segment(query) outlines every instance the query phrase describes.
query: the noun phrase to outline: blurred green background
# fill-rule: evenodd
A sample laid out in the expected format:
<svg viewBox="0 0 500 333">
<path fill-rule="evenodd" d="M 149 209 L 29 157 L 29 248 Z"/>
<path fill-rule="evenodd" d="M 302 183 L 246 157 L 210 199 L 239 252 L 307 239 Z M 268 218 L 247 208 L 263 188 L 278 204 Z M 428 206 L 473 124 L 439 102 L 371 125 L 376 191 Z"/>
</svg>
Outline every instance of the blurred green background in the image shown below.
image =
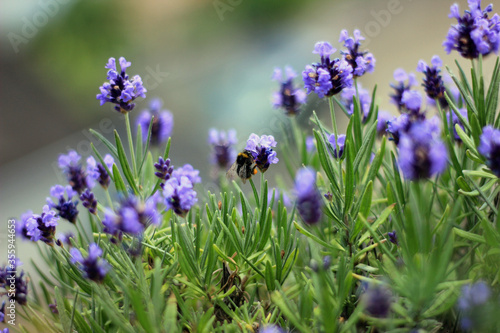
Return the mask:
<svg viewBox="0 0 500 333">
<path fill-rule="evenodd" d="M 327 40 L 340 49 L 338 38 L 341 29 L 360 29 L 368 39 L 364 44 L 376 57 L 376 71 L 361 78 L 362 85 L 370 90 L 378 83 L 378 99 L 382 108 L 395 114 L 395 110 L 388 102 L 389 85 L 394 69 L 401 67 L 414 72 L 419 58 L 429 62 L 434 53 L 440 55 L 453 70 L 455 53 L 447 57 L 441 46 L 452 20 L 447 18 L 452 1 L 370 0 L 331 1 L 321 0 L 168 0 L 129 1 L 107 0 L 1 0 L 0 5 L 0 74 L 1 86 L 0 113 L 0 215 L 3 237 L 8 217 L 17 217 L 26 210 L 40 211 L 51 186 L 64 182 L 57 169 L 57 157 L 71 147 L 86 157 L 89 153 L 89 128 L 102 129 L 111 124 L 124 135 L 122 115 L 115 112 L 109 104 L 101 107 L 95 97 L 106 78 L 105 65 L 109 57 L 124 57 L 133 63 L 127 73 L 141 75 L 148 91 L 146 100 L 140 100 L 132 115 L 133 120 L 153 96 L 163 99 L 165 107 L 173 112 L 175 121 L 171 154 L 175 166 L 189 163 L 202 171 L 202 179 L 209 180 L 207 133 L 210 127 L 237 129 L 241 149 L 250 133 L 278 135 L 285 116 L 271 107 L 271 93 L 278 88 L 270 79 L 274 66 L 291 65 L 299 74 L 307 64 L 318 60 L 311 52 L 316 41 Z M 326 103 L 311 97 L 308 107 L 298 119 L 305 125 L 313 109 L 325 115 Z M 19 244 L 18 255 L 27 262 L 34 256 L 32 244 Z M 486 59 L 485 72 L 491 70 L 494 61 Z M 1 238 L 0 254 L 6 251 L 5 238 Z M 278 169 L 270 168 L 268 178 L 272 179 Z M 468 5 L 465 0 L 460 2 L 461 11 Z M 62 229 L 72 228 L 62 221 Z"/>
</svg>

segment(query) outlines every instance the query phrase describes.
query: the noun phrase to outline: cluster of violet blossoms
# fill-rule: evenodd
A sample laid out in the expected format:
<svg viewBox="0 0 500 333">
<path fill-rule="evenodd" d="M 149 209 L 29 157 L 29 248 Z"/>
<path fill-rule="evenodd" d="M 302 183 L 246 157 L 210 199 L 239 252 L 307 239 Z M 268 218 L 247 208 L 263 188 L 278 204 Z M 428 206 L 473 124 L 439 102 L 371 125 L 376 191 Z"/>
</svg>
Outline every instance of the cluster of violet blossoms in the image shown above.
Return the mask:
<svg viewBox="0 0 500 333">
<path fill-rule="evenodd" d="M 195 169 L 189 164 L 185 164 L 183 167 L 175 169 L 169 158 L 165 160 L 160 155 L 158 162 L 154 165 L 156 170 L 155 174 L 161 181 L 160 185 L 163 191 L 164 202 L 167 210 L 173 210 L 174 213 L 180 216 L 185 216 L 197 201 L 197 195 L 193 185 L 201 182 L 199 171 Z"/>
<path fill-rule="evenodd" d="M 313 168 L 308 167 L 306 168 L 302 168 L 298 170 L 295 178 L 295 187 L 294 191 L 297 199 L 296 198 L 297 209 L 303 221 L 308 224 L 313 224 L 318 223 L 322 215 L 322 210 L 323 202 L 321 194 L 316 186 L 316 173 Z"/>
<path fill-rule="evenodd" d="M 23 264 L 18 258 L 12 259 L 14 260 L 9 260 L 11 263 L 4 266 L 0 266 L 0 289 L 4 289 L 5 291 L 15 289 L 15 292 L 4 292 L 9 298 L 9 300 L 14 301 L 24 306 L 27 302 L 28 286 L 29 279 L 25 276 L 23 270 L 17 275 L 17 267 Z M 5 309 L 5 302 L 0 309 L 0 322 L 4 322 L 3 321 L 2 315 L 5 315 L 4 311 Z M 14 288 L 12 288 L 12 282 L 14 282 Z M 2 292 L 0 292 L 0 295 L 5 294 Z"/>
<path fill-rule="evenodd" d="M 316 43 L 313 53 L 321 56 L 320 62 L 307 65 L 305 69 L 302 73 L 304 84 L 308 94 L 315 92 L 319 98 L 329 97 L 339 93 L 344 89 L 352 87 L 353 83 L 353 78 L 360 77 L 368 72 L 373 72 L 375 64 L 375 59 L 371 53 L 365 52 L 360 52 L 360 43 L 363 39 L 359 30 L 354 30 L 354 37 L 350 37 L 347 31 L 343 30 L 340 35 L 339 42 L 343 42 L 346 49 L 341 51 L 342 58 L 330 59 L 331 55 L 335 53 L 336 49 L 328 42 L 322 41 Z"/>
<path fill-rule="evenodd" d="M 298 88 L 294 87 L 293 83 L 293 79 L 298 75 L 296 73 L 291 67 L 287 66 L 285 68 L 285 78 L 283 81 L 283 74 L 281 69 L 275 67 L 272 77 L 273 80 L 280 82 L 281 87 L 280 91 L 273 93 L 273 108 L 281 108 L 285 110 L 286 115 L 291 116 L 298 114 L 302 105 L 306 103 L 307 96 L 303 89 Z"/>
<path fill-rule="evenodd" d="M 493 9 L 492 4 L 488 5 L 485 9 L 481 9 L 481 0 L 468 0 L 469 10 L 465 10 L 461 17 L 458 4 L 453 4 L 450 9 L 449 18 L 453 18 L 457 19 L 458 24 L 452 26 L 449 30 L 446 39 L 443 43 L 445 51 L 449 54 L 453 49 L 460 53 L 462 57 L 469 59 L 476 59 L 481 55 L 485 56 L 493 52 L 498 53 L 500 42 L 500 17 L 497 13 L 491 18 L 487 16 Z"/>
<path fill-rule="evenodd" d="M 160 99 L 156 98 L 149 103 L 149 109 L 143 110 L 138 117 L 136 121 L 138 126 L 140 126 L 142 135 L 143 142 L 146 142 L 148 137 L 148 130 L 151 125 L 151 134 L 150 141 L 152 145 L 160 145 L 166 142 L 171 135 L 173 128 L 174 121 L 173 120 L 173 114 L 167 110 L 162 110 L 163 103 Z"/>
<path fill-rule="evenodd" d="M 101 248 L 95 243 L 90 243 L 88 249 L 88 255 L 84 258 L 82 254 L 79 249 L 73 248 L 70 249 L 70 253 L 72 257 L 71 260 L 72 263 L 77 265 L 84 273 L 84 277 L 89 279 L 93 281 L 99 282 L 103 281 L 106 275 L 110 268 L 109 263 L 105 260 L 101 258 L 103 252 Z"/>
<path fill-rule="evenodd" d="M 208 142 L 212 147 L 212 151 L 210 155 L 210 163 L 216 166 L 222 170 L 227 170 L 230 165 L 236 160 L 236 151 L 234 147 L 237 143 L 236 131 L 233 129 L 227 131 L 219 131 L 214 128 L 209 129 Z"/>
<path fill-rule="evenodd" d="M 435 117 L 427 120 L 425 111 L 422 105 L 423 101 L 422 95 L 411 87 L 417 86 L 417 81 L 413 73 L 408 74 L 402 69 L 395 69 L 394 78 L 398 82 L 390 85 L 394 89 L 394 93 L 390 95 L 392 103 L 396 105 L 401 115 L 388 120 L 383 119 L 379 114 L 379 122 L 383 120 L 387 123 L 387 131 L 398 148 L 399 154 L 399 164 L 405 177 L 411 180 L 426 179 L 443 172 L 447 166 L 447 152 L 446 147 L 440 138 L 441 132 L 439 119 Z M 441 101 L 445 89 L 439 68 L 443 63 L 436 55 L 432 61 L 432 67 L 428 66 L 424 61 L 420 61 L 417 69 L 425 74 L 424 85 L 428 99 Z"/>
<path fill-rule="evenodd" d="M 126 69 L 131 66 L 131 63 L 126 61 L 124 57 L 119 57 L 119 63 L 121 70 L 119 73 L 116 67 L 116 59 L 112 57 L 108 61 L 105 68 L 109 69 L 107 76 L 108 82 L 106 82 L 99 88 L 101 93 L 96 96 L 100 103 L 102 105 L 108 102 L 115 104 L 115 110 L 124 114 L 130 112 L 135 106 L 134 100 L 139 97 L 145 98 L 147 90 L 144 88 L 141 77 L 139 75 L 135 75 L 130 79 L 126 73 Z"/>
<path fill-rule="evenodd" d="M 268 169 L 271 164 L 276 164 L 279 160 L 276 153 L 273 149 L 277 144 L 277 143 L 272 135 L 263 135 L 259 137 L 257 134 L 252 133 L 247 141 L 246 145 L 245 150 L 250 152 L 252 156 L 257 167 L 260 171 L 264 173 Z"/>
</svg>

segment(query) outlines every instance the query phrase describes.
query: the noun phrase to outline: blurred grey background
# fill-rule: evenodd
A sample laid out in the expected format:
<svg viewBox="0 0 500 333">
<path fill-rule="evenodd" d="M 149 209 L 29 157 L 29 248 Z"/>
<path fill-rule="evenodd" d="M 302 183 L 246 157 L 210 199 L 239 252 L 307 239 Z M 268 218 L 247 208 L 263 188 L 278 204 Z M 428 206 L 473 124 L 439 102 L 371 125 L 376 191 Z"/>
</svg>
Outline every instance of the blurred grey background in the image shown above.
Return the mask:
<svg viewBox="0 0 500 333">
<path fill-rule="evenodd" d="M 401 67 L 414 72 L 419 58 L 428 61 L 437 53 L 453 70 L 455 54 L 447 56 L 441 45 L 453 20 L 447 18 L 452 1 L 420 0 L 362 0 L 340 1 L 312 0 L 164 0 L 132 1 L 102 0 L 1 0 L 0 5 L 0 94 L 0 215 L 1 225 L 0 264 L 4 262 L 6 224 L 9 217 L 17 217 L 29 208 L 39 213 L 52 185 L 64 182 L 56 166 L 57 156 L 72 147 L 86 157 L 89 153 L 90 127 L 105 132 L 110 123 L 125 136 L 122 117 L 108 104 L 101 107 L 95 98 L 99 86 L 107 79 L 105 66 L 108 58 L 123 56 L 133 64 L 126 72 L 141 75 L 148 91 L 146 100 L 139 100 L 132 119 L 155 97 L 163 99 L 165 107 L 173 112 L 175 120 L 171 153 L 174 165 L 189 163 L 201 170 L 203 179 L 208 179 L 207 133 L 210 126 L 222 129 L 237 128 L 240 150 L 250 133 L 278 135 L 284 116 L 270 105 L 272 92 L 279 87 L 269 79 L 275 66 L 291 65 L 299 74 L 306 64 L 317 61 L 317 56 L 311 53 L 318 40 L 327 40 L 340 50 L 339 37 L 340 29 L 360 29 L 367 40 L 363 45 L 376 56 L 376 71 L 361 78 L 361 84 L 370 90 L 378 83 L 378 99 L 382 109 L 395 113 L 395 109 L 388 103 L 389 86 L 394 69 Z M 324 115 L 327 105 L 313 97 L 300 120 L 305 125 L 313 109 Z M 34 256 L 35 246 L 18 242 L 18 255 L 27 262 Z M 492 71 L 493 59 L 486 59 L 485 72 Z M 61 221 L 61 229 L 72 229 L 71 224 Z M 462 12 L 468 3 L 464 0 L 459 2 Z M 268 179 L 278 172 L 270 168 Z"/>
</svg>

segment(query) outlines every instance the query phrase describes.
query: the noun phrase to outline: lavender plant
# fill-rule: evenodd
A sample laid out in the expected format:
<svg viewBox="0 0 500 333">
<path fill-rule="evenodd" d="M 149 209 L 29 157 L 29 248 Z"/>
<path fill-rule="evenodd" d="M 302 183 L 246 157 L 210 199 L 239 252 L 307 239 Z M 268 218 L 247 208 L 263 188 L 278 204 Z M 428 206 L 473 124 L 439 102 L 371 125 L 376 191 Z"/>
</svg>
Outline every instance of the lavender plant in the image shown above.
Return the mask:
<svg viewBox="0 0 500 333">
<path fill-rule="evenodd" d="M 109 102 L 123 115 L 126 126 L 127 145 L 115 130 L 113 142 L 92 129 L 92 133 L 106 148 L 105 156 L 94 147 L 85 169 L 75 150 L 59 157 L 59 165 L 68 182 L 51 188 L 46 206 L 25 213 L 15 224 L 19 237 L 35 242 L 48 268 L 32 260 L 40 281 L 34 284 L 23 272 L 15 276 L 16 294 L 8 294 L 8 273 L 20 264 L 12 258 L 0 270 L 0 286 L 8 297 L 22 305 L 22 315 L 37 332 L 463 332 L 499 332 L 500 323 L 500 250 L 500 129 L 499 97 L 500 61 L 497 56 L 493 73 L 482 73 L 483 61 L 492 61 L 500 43 L 500 18 L 491 5 L 481 10 L 481 0 L 471 0 L 462 17 L 454 4 L 449 17 L 459 22 L 451 27 L 443 45 L 446 51 L 471 60 L 470 77 L 461 65 L 445 67 L 452 80 L 447 86 L 441 59 L 433 56 L 430 66 L 422 60 L 416 66 L 427 98 L 418 91 L 418 77 L 398 67 L 394 73 L 393 93 L 388 97 L 399 117 L 379 109 L 375 86 L 371 93 L 360 86 L 363 74 L 375 72 L 375 56 L 362 48 L 363 35 L 356 29 L 352 38 L 343 30 L 339 41 L 346 49 L 333 59 L 336 50 L 329 42 L 317 42 L 313 52 L 321 61 L 306 66 L 302 74 L 305 91 L 315 94 L 330 107 L 331 124 L 326 125 L 314 111 L 311 119 L 313 138 L 293 117 L 307 101 L 306 93 L 294 83 L 295 72 L 286 66 L 284 79 L 278 68 L 272 76 L 281 86 L 273 97 L 273 107 L 283 109 L 288 122 L 283 133 L 243 133 L 245 144 L 238 156 L 236 131 L 210 129 L 208 136 L 213 177 L 218 180 L 219 192 L 205 191 L 198 171 L 188 163 L 181 167 L 170 153 L 173 116 L 156 100 L 138 117 L 134 140 L 130 119 L 138 97 L 147 98 L 139 75 L 129 78 L 125 70 L 132 65 L 121 57 L 119 73 L 113 57 L 107 62 L 108 77 L 97 98 L 102 104 Z M 288 183 L 282 174 L 273 190 L 266 171 L 284 164 L 289 175 Z M 340 135 L 335 117 L 338 109 L 348 118 L 347 128 Z M 72 223 L 73 234 L 57 235 L 56 230 L 61 223 Z M 240 179 L 229 181 L 224 176 L 233 164 Z M 11 330 L 29 332 L 28 326 L 18 325 Z M 0 307 L 0 319 L 5 320 L 5 306 Z"/>
</svg>

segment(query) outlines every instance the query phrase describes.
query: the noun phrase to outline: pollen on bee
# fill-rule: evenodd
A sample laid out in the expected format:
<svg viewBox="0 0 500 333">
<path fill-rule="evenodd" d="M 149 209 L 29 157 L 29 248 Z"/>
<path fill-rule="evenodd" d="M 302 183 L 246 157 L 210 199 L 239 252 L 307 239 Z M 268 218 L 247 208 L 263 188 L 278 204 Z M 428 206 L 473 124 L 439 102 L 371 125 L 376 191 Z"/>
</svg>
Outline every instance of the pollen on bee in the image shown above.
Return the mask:
<svg viewBox="0 0 500 333">
<path fill-rule="evenodd" d="M 256 175 L 258 171 L 257 171 L 256 167 L 254 170 L 253 168 L 252 174 L 255 175 Z"/>
</svg>

